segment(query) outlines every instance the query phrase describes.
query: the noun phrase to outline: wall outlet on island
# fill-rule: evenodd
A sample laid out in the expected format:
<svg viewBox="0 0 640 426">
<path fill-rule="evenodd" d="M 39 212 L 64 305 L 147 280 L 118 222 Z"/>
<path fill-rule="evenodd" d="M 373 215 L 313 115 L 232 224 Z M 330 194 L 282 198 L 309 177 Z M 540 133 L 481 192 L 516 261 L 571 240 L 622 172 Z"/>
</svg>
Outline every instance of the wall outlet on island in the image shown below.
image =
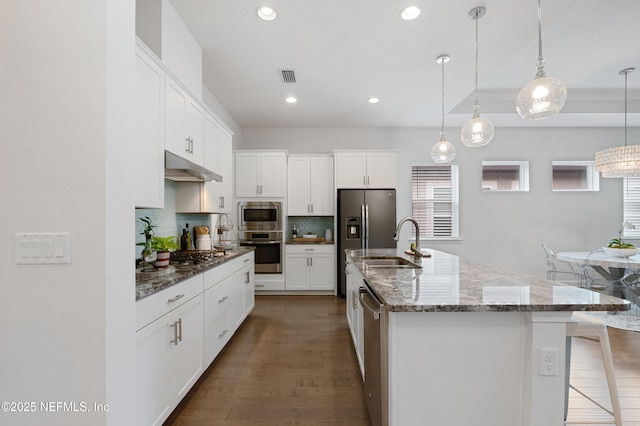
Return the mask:
<svg viewBox="0 0 640 426">
<path fill-rule="evenodd" d="M 540 348 L 540 376 L 558 376 L 558 350 L 555 348 Z"/>
</svg>

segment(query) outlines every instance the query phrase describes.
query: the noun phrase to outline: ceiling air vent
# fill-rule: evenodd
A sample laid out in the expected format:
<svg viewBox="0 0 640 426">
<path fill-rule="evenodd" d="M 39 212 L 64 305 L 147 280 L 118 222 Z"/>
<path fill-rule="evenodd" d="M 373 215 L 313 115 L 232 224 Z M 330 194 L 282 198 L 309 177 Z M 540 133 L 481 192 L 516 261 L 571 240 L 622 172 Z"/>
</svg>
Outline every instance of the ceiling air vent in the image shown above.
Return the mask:
<svg viewBox="0 0 640 426">
<path fill-rule="evenodd" d="M 282 82 L 285 83 L 296 83 L 295 71 L 292 69 L 281 69 L 280 72 L 280 77 Z"/>
</svg>

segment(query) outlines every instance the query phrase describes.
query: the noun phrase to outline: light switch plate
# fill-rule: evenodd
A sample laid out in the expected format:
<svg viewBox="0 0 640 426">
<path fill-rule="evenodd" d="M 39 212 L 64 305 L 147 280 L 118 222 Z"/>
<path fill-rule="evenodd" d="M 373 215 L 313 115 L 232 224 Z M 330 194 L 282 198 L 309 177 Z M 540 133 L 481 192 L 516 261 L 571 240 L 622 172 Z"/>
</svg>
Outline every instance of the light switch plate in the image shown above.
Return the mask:
<svg viewBox="0 0 640 426">
<path fill-rule="evenodd" d="M 70 264 L 70 233 L 65 232 L 63 233 L 18 233 L 14 234 L 14 248 L 16 264 Z"/>
</svg>

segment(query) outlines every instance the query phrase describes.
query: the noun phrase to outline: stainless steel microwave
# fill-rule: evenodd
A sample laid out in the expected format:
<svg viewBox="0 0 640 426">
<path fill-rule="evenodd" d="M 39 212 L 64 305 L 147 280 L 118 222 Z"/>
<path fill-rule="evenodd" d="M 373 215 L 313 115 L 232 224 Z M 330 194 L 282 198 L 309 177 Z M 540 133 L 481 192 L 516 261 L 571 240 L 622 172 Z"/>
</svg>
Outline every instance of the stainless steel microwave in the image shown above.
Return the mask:
<svg viewBox="0 0 640 426">
<path fill-rule="evenodd" d="M 245 201 L 238 204 L 238 212 L 239 216 L 238 225 L 240 231 L 265 230 L 282 230 L 282 202 L 254 201 Z"/>
</svg>

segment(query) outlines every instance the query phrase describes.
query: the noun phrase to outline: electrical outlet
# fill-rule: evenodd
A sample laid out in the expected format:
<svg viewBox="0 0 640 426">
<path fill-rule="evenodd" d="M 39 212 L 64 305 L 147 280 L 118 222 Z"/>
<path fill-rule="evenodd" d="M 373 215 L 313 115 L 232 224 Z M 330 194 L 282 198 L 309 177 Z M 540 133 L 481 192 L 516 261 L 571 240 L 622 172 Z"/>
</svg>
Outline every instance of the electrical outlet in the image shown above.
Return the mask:
<svg viewBox="0 0 640 426">
<path fill-rule="evenodd" d="M 540 348 L 540 376 L 558 376 L 558 349 L 554 348 Z"/>
</svg>

